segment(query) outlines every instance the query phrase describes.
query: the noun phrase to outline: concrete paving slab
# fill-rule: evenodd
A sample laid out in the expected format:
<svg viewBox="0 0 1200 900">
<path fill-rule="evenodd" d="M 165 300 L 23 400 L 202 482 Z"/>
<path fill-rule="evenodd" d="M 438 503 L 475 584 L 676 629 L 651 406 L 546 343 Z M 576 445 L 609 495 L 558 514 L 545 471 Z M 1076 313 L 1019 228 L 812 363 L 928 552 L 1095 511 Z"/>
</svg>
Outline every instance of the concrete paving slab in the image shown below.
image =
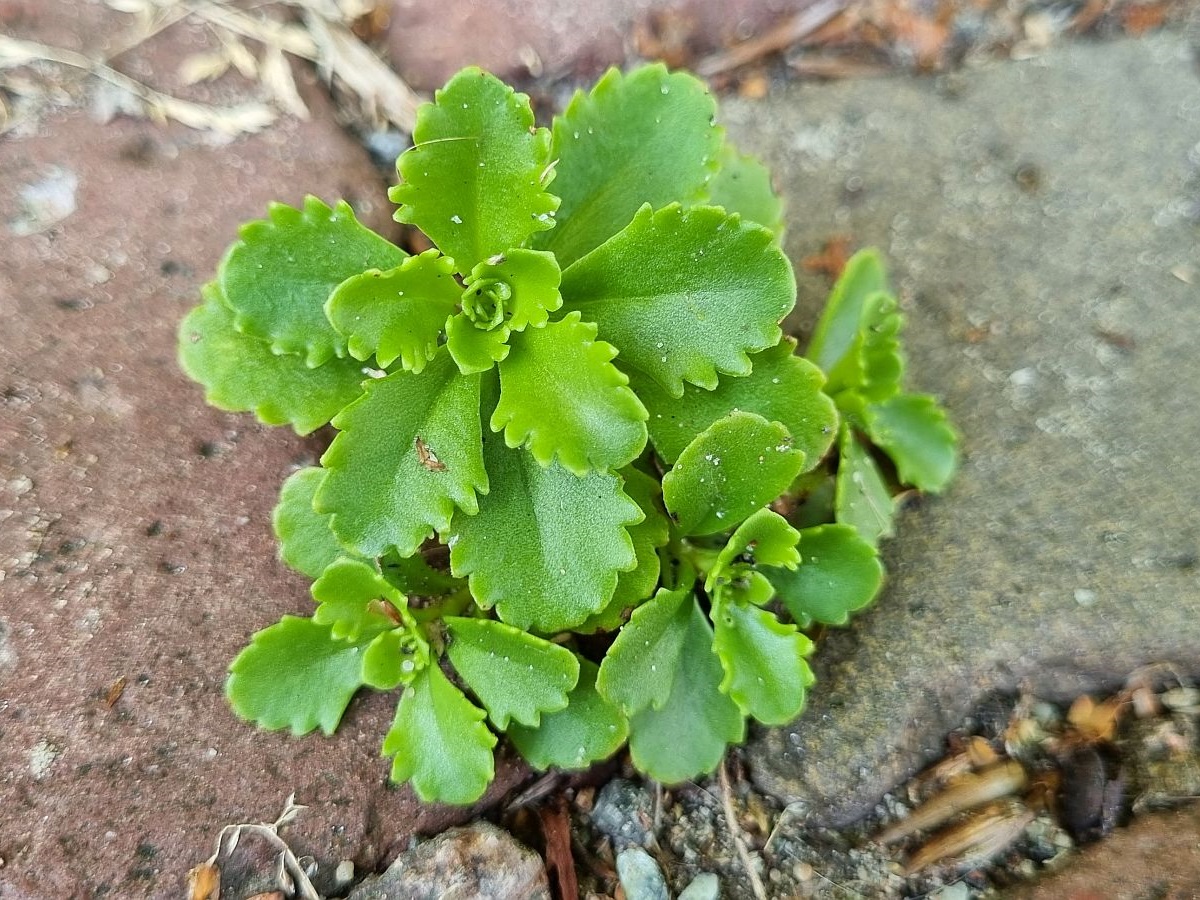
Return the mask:
<svg viewBox="0 0 1200 900">
<path fill-rule="evenodd" d="M 966 439 L 962 473 L 946 497 L 920 502 L 901 516 L 899 537 L 885 546 L 891 582 L 876 606 L 819 647 L 811 705 L 796 725 L 758 733 L 748 753 L 757 784 L 787 801 L 807 803 L 813 823 L 839 825 L 865 814 L 880 795 L 941 753 L 943 735 L 988 693 L 1028 690 L 1053 699 L 1113 687 L 1139 665 L 1165 660 L 1200 674 L 1200 472 L 1195 461 L 1200 442 L 1200 354 L 1200 79 L 1186 38 L 1168 32 L 1140 42 L 1061 46 L 1037 59 L 967 71 L 937 80 L 892 79 L 790 87 L 759 103 L 729 101 L 724 120 L 747 147 L 768 157 L 791 207 L 788 248 L 794 260 L 815 252 L 828 236 L 843 233 L 887 251 L 907 315 L 912 378 L 919 389 L 940 392 Z M 798 327 L 810 327 L 827 288 L 818 277 L 802 274 Z"/>
</svg>

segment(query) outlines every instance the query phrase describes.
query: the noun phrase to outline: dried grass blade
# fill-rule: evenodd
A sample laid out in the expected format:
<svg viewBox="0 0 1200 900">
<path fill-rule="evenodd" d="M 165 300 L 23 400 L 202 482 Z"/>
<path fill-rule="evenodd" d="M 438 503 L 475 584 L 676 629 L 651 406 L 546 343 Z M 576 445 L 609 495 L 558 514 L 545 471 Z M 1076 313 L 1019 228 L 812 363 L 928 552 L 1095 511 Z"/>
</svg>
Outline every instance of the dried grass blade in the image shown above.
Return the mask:
<svg viewBox="0 0 1200 900">
<path fill-rule="evenodd" d="M 817 0 L 813 4 L 791 15 L 762 35 L 751 38 L 725 50 L 708 56 L 697 64 L 696 71 L 702 76 L 711 77 L 731 71 L 765 56 L 788 48 L 828 22 L 845 10 L 848 4 L 845 0 Z"/>
<path fill-rule="evenodd" d="M 313 61 L 317 61 L 317 50 L 315 42 L 305 29 L 298 26 L 251 15 L 240 10 L 205 0 L 190 4 L 191 12 L 218 28 L 256 41 L 268 46 L 277 47 L 285 52 Z"/>
<path fill-rule="evenodd" d="M 382 120 L 410 134 L 415 125 L 416 110 L 424 99 L 410 88 L 406 83 L 350 31 L 342 25 L 328 22 L 315 14 L 307 13 L 304 20 L 318 48 L 318 64 L 328 77 L 333 75 L 350 92 L 358 97 L 365 114 L 377 122 Z"/>
<path fill-rule="evenodd" d="M 279 48 L 268 46 L 264 51 L 260 67 L 260 79 L 281 108 L 302 120 L 307 120 L 311 117 L 309 110 L 300 95 L 295 82 L 291 66 Z"/>
</svg>

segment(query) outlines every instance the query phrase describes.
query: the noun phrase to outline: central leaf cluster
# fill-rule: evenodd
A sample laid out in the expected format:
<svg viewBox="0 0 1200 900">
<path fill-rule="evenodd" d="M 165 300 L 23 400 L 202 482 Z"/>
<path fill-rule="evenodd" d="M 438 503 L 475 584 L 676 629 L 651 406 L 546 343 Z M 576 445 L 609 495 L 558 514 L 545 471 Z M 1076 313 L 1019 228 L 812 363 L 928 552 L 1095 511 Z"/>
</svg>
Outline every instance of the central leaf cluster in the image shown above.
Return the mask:
<svg viewBox="0 0 1200 900">
<path fill-rule="evenodd" d="M 537 128 L 528 99 L 477 68 L 458 73 L 419 113 L 411 147 L 397 162 L 396 218 L 422 230 L 434 246 L 412 256 L 360 225 L 347 204 L 272 205 L 267 219 L 246 225 L 180 330 L 180 362 L 215 404 L 308 432 L 330 422 L 337 433 L 319 462 L 286 480 L 274 522 L 285 562 L 312 579 L 312 618 L 288 617 L 259 633 L 231 666 L 228 693 L 238 713 L 266 727 L 332 731 L 357 688 L 404 689 L 385 744 L 395 781 L 410 780 L 421 798 L 461 803 L 476 801 L 494 776 L 493 748 L 501 732 L 537 767 L 579 768 L 611 754 L 627 740 L 636 766 L 668 783 L 713 770 L 728 743 L 743 739 L 747 716 L 774 725 L 798 715 L 810 684 L 808 624 L 840 624 L 877 594 L 882 574 L 875 543 L 890 532 L 897 484 L 872 448 L 890 455 L 899 481 L 940 491 L 956 465 L 955 436 L 933 398 L 902 391 L 901 319 L 875 256 L 852 259 L 803 358 L 779 327 L 797 297 L 792 267 L 780 249 L 780 206 L 763 168 L 726 145 L 712 98 L 698 80 L 653 64 L 625 76 L 613 70 L 545 128 Z M 577 639 L 607 631 L 611 642 Z"/>
<path fill-rule="evenodd" d="M 751 355 L 779 342 L 779 322 L 795 303 L 792 270 L 768 231 L 718 207 L 681 205 L 680 200 L 700 198 L 715 167 L 720 140 L 711 100 L 697 82 L 652 66 L 592 94 L 593 105 L 612 104 L 612 93 L 667 87 L 691 96 L 690 125 L 667 159 L 649 167 L 644 145 L 638 153 L 639 172 L 599 165 L 620 148 L 599 139 L 588 151 L 574 133 L 536 128 L 527 99 L 478 69 L 461 72 L 421 111 L 411 148 L 398 161 L 400 183 L 391 191 L 399 220 L 421 227 L 437 248 L 343 281 L 326 303 L 328 320 L 354 357 L 392 367 L 333 420 L 340 433 L 321 462 L 328 473 L 314 498 L 342 545 L 366 557 L 410 556 L 435 533 L 451 545 L 451 570 L 467 578 L 476 601 L 516 627 L 552 632 L 578 626 L 611 601 L 620 573 L 638 565 L 629 530 L 647 515 L 625 492 L 623 472 L 646 448 L 648 410 L 629 385 L 632 374 L 677 397 L 688 383 L 712 388 L 719 374 L 745 375 Z M 646 199 L 658 193 L 668 202 L 656 210 Z M 669 192 L 654 186 L 669 177 Z"/>
</svg>

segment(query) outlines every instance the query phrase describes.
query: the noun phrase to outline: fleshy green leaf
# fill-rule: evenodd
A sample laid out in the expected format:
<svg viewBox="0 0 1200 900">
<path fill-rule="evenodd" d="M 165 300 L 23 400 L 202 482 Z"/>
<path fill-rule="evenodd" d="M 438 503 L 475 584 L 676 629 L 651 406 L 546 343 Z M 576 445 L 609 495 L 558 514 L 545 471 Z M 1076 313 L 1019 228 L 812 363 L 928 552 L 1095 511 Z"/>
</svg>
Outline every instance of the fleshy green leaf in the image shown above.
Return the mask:
<svg viewBox="0 0 1200 900">
<path fill-rule="evenodd" d="M 757 606 L 764 606 L 775 597 L 775 587 L 764 574 L 747 566 L 738 566 L 736 572 L 737 578 L 715 585 L 714 590 L 741 603 Z"/>
<path fill-rule="evenodd" d="M 700 535 L 728 530 L 786 490 L 804 466 L 804 453 L 792 448 L 790 435 L 784 426 L 770 422 L 753 413 L 734 412 L 712 424 L 684 449 L 673 467 L 662 479 L 664 500 L 668 510 L 675 518 L 682 533 Z"/>
<path fill-rule="evenodd" d="M 828 372 L 828 381 L 824 390 L 842 401 L 839 395 L 844 392 L 856 395 L 855 400 L 880 401 L 888 399 L 899 391 L 903 378 L 905 363 L 900 344 L 900 333 L 903 327 L 903 316 L 898 312 L 895 297 L 879 292 L 869 296 L 864 303 L 860 327 L 846 353 Z"/>
<path fill-rule="evenodd" d="M 873 545 L 881 539 L 893 536 L 894 502 L 872 457 L 848 426 L 843 425 L 839 441 L 839 460 L 836 485 L 835 506 L 837 522 L 854 526 L 862 538 Z"/>
<path fill-rule="evenodd" d="M 381 560 L 382 575 L 395 587 L 406 596 L 433 597 L 442 596 L 461 587 L 465 587 L 465 583 L 446 572 L 433 567 L 419 553 L 406 558 L 389 554 Z"/>
<path fill-rule="evenodd" d="M 595 340 L 597 326 L 580 321 L 580 314 L 574 311 L 559 321 L 511 335 L 509 342 L 513 352 L 499 364 L 501 393 L 490 423 L 492 431 L 503 431 L 508 447 L 527 446 L 540 465 L 547 466 L 557 457 L 562 466 L 579 477 L 593 470 L 612 472 L 639 456 L 646 443 L 646 410 L 628 385 L 629 379 L 610 362 L 617 352 L 610 344 Z"/>
<path fill-rule="evenodd" d="M 557 229 L 539 238 L 540 244 L 554 251 L 561 265 L 566 266 L 587 254 L 625 226 L 644 202 L 658 208 L 670 203 L 698 201 L 715 169 L 722 131 L 714 125 L 715 103 L 703 83 L 684 73 L 669 73 L 662 64 L 652 64 L 625 75 L 611 68 L 587 95 L 578 91 L 563 114 L 554 119 L 552 157 L 558 161 L 554 192 L 562 198 Z"/>
<path fill-rule="evenodd" d="M 725 673 L 720 689 L 734 700 L 744 713 L 767 725 L 782 725 L 794 719 L 804 706 L 806 687 L 814 680 L 804 657 L 811 652 L 812 642 L 792 625 L 781 623 L 773 613 L 748 604 L 718 601 L 713 608 L 715 631 L 714 647 Z"/>
<path fill-rule="evenodd" d="M 608 650 L 600 667 L 597 686 L 602 696 L 629 715 L 647 708 L 661 708 L 670 695 L 695 604 L 690 584 L 673 591 L 660 589 L 654 598 L 638 607 Z"/>
<path fill-rule="evenodd" d="M 743 219 L 763 226 L 773 232 L 777 243 L 782 244 L 784 235 L 783 202 L 773 189 L 769 170 L 755 157 L 742 153 L 726 142 L 719 155 L 720 169 L 708 184 L 707 203 L 722 207 L 728 212 L 740 214 Z"/>
<path fill-rule="evenodd" d="M 497 362 L 506 359 L 511 348 L 507 342 L 510 335 L 509 329 L 504 324 L 490 330 L 476 327 L 465 314 L 457 314 L 446 322 L 447 348 L 462 375 L 472 375 L 488 371 Z"/>
<path fill-rule="evenodd" d="M 399 624 L 401 611 L 407 609 L 406 598 L 378 573 L 372 564 L 359 560 L 342 558 L 332 563 L 312 586 L 312 596 L 320 605 L 312 619 L 319 624 L 330 626 L 333 637 L 339 639 L 356 640 L 363 634 L 373 635 Z"/>
<path fill-rule="evenodd" d="M 557 261 L 552 253 L 527 249 L 516 248 L 508 250 L 502 255 L 477 264 L 465 282 L 467 294 L 487 292 L 502 298 L 507 316 L 504 321 L 512 331 L 522 331 L 528 326 L 540 327 L 548 321 L 548 313 L 560 308 L 562 301 L 559 291 L 561 272 Z"/>
<path fill-rule="evenodd" d="M 413 135 L 414 147 L 400 156 L 397 165 L 402 182 L 390 190 L 390 198 L 400 206 L 395 219 L 420 227 L 446 255 L 453 257 L 460 273 L 469 273 L 477 263 L 524 243 L 534 232 L 552 227 L 559 199 L 543 190 L 551 175 L 550 134 L 547 129 L 536 129 L 528 98 L 476 67 L 462 69 L 435 96 L 435 102 L 421 106 Z"/>
<path fill-rule="evenodd" d="M 361 394 L 361 383 L 365 377 L 359 363 L 348 360 L 332 360 L 317 368 L 308 368 L 300 355 L 274 355 L 266 342 L 237 331 L 234 326 L 233 313 L 223 302 L 216 282 L 204 287 L 204 303 L 193 309 L 179 327 L 179 363 L 185 374 L 206 388 L 206 401 L 217 408 L 230 411 L 252 411 L 263 423 L 275 425 L 290 423 L 298 434 L 306 434 L 327 423 L 341 409 Z"/>
<path fill-rule="evenodd" d="M 400 699 L 393 724 L 383 743 L 383 754 L 395 756 L 390 777 L 396 782 L 410 780 L 417 795 L 424 802 L 468 804 L 480 798 L 495 775 L 492 748 L 497 740 L 483 722 L 485 713 L 470 702 L 435 663 L 421 670 Z"/>
<path fill-rule="evenodd" d="M 901 394 L 866 408 L 865 426 L 873 442 L 893 459 L 900 481 L 937 494 L 947 486 L 957 466 L 957 436 L 936 398 L 921 394 Z"/>
<path fill-rule="evenodd" d="M 796 289 L 791 265 L 773 241 L 770 232 L 715 207 L 698 207 L 686 210 L 675 204 L 654 212 L 648 204 L 640 208 L 627 227 L 563 272 L 562 291 L 565 309 L 581 311 L 585 319 L 598 324 L 601 336 L 619 349 L 622 362 L 655 380 L 672 396 L 682 395 L 684 381 L 709 389 L 717 387 L 717 373 L 748 376 L 752 366 L 748 355 L 776 344 L 782 335 L 778 323 L 793 307 Z"/>
<path fill-rule="evenodd" d="M 835 507 L 836 477 L 832 466 L 823 466 L 802 475 L 789 489 L 788 496 L 796 504 L 789 516 L 789 520 L 794 526 L 801 529 L 830 522 L 835 519 Z"/>
<path fill-rule="evenodd" d="M 635 566 L 634 548 L 625 528 L 642 520 L 642 511 L 622 492 L 619 477 L 597 472 L 578 478 L 556 463 L 544 469 L 528 452 L 507 448 L 499 435 L 488 435 L 484 443 L 484 456 L 493 489 L 486 497 L 480 497 L 478 515 L 456 514 L 445 538 L 451 549 L 451 567 L 456 576 L 469 576 L 472 595 L 483 608 L 495 606 L 502 620 L 516 627 L 550 633 L 575 626 L 604 606 L 613 594 L 619 572 Z"/>
<path fill-rule="evenodd" d="M 612 598 L 602 610 L 572 630 L 581 633 L 592 633 L 598 631 L 615 631 L 625 622 L 634 608 L 652 595 L 659 581 L 661 562 L 656 550 L 666 545 L 669 539 L 669 521 L 661 507 L 661 489 L 657 480 L 629 466 L 623 472 L 625 493 L 637 503 L 645 515 L 643 521 L 628 528 L 636 556 L 636 564 L 633 569 L 619 573 L 617 584 Z"/>
<path fill-rule="evenodd" d="M 843 625 L 848 621 L 850 613 L 869 605 L 880 592 L 884 572 L 875 547 L 860 537 L 855 529 L 849 525 L 829 524 L 805 529 L 800 532 L 801 565 L 791 572 L 776 567 L 761 570 L 774 584 L 780 599 L 797 622 L 804 628 L 813 620 L 826 624 Z"/>
<path fill-rule="evenodd" d="M 224 297 L 233 311 L 237 330 L 268 342 L 274 352 L 300 354 L 311 368 L 346 353 L 345 342 L 325 317 L 324 308 L 331 293 L 341 282 L 370 268 L 389 269 L 400 264 L 407 254 L 359 223 L 349 205 L 341 200 L 333 210 L 315 197 L 308 196 L 301 211 L 280 203 L 269 206 L 268 219 L 248 223 L 240 229 L 240 240 L 231 247 L 217 274 Z"/>
<path fill-rule="evenodd" d="M 860 329 L 864 306 L 870 296 L 888 290 L 886 274 L 878 252 L 874 250 L 863 250 L 851 257 L 834 287 L 815 328 L 805 355 L 828 373 L 850 349 Z"/>
<path fill-rule="evenodd" d="M 313 498 L 325 476 L 325 470 L 319 467 L 306 467 L 292 474 L 282 485 L 279 502 L 273 512 L 274 531 L 279 541 L 281 558 L 291 568 L 316 580 L 335 559 L 353 554 L 338 543 L 330 527 L 329 516 L 316 513 L 313 507 Z"/>
<path fill-rule="evenodd" d="M 681 398 L 675 398 L 650 379 L 634 375 L 631 385 L 650 413 L 647 424 L 651 441 L 660 457 L 667 463 L 673 463 L 692 440 L 714 422 L 736 410 L 755 413 L 768 420 L 782 423 L 791 434 L 793 447 L 804 452 L 808 467 L 815 466 L 827 452 L 836 436 L 838 417 L 833 401 L 822 391 L 824 376 L 814 364 L 794 354 L 795 340 L 787 337 L 777 345 L 752 356 L 753 371 L 745 377 L 722 377 L 714 391 L 686 385 Z"/>
<path fill-rule="evenodd" d="M 532 729 L 513 722 L 506 733 L 528 763 L 540 771 L 554 767 L 566 770 L 579 770 L 616 752 L 628 737 L 628 722 L 625 716 L 598 693 L 595 687 L 597 666 L 581 658 L 578 683 L 568 696 L 567 708 L 554 712 L 543 713 L 540 726 Z"/>
<path fill-rule="evenodd" d="M 719 553 L 706 581 L 706 590 L 712 592 L 725 575 L 725 581 L 736 575 L 730 570 L 738 560 L 744 556 L 749 563 L 767 566 L 781 566 L 792 570 L 800 563 L 800 554 L 796 547 L 801 535 L 780 515 L 769 509 L 763 508 L 750 515 L 731 536 Z"/>
<path fill-rule="evenodd" d="M 399 358 L 403 369 L 419 374 L 436 352 L 440 335 L 447 318 L 455 312 L 462 290 L 453 276 L 454 263 L 435 249 L 405 259 L 399 266 L 387 271 L 372 269 L 347 279 L 334 290 L 325 307 L 327 317 L 336 330 L 346 338 L 349 354 L 364 361 L 374 354 L 380 367 L 386 368 Z"/>
<path fill-rule="evenodd" d="M 661 708 L 647 707 L 630 718 L 630 748 L 635 767 L 665 784 L 673 784 L 713 770 L 720 761 L 728 744 L 740 742 L 745 738 L 745 720 L 737 705 L 718 689 L 723 677 L 722 667 L 712 648 L 713 632 L 698 604 L 691 600 L 686 633 L 678 658 L 678 674 L 673 678 L 670 695 Z"/>
<path fill-rule="evenodd" d="M 390 690 L 402 684 L 409 684 L 423 668 L 429 664 L 429 649 L 427 643 L 413 631 L 402 628 L 396 628 L 379 634 L 367 647 L 362 660 L 362 677 L 365 684 L 379 690 Z"/>
<path fill-rule="evenodd" d="M 371 559 L 394 547 L 400 556 L 410 556 L 433 531 L 447 529 L 455 506 L 471 515 L 479 508 L 476 493 L 488 491 L 488 477 L 483 465 L 479 411 L 479 376 L 461 376 L 447 354 L 440 351 L 421 374 L 400 371 L 368 384 L 365 396 L 338 415 L 333 424 L 342 430 L 321 460 L 328 473 L 314 500 L 318 512 L 333 513 L 332 527 L 339 540 Z"/>
<path fill-rule="evenodd" d="M 537 726 L 543 713 L 561 710 L 567 706 L 569 692 L 578 682 L 579 666 L 576 657 L 567 649 L 497 621 L 447 616 L 444 620 L 453 639 L 446 652 L 458 673 L 484 705 L 496 727 L 502 731 L 508 728 L 510 719 L 527 726 Z"/>
<path fill-rule="evenodd" d="M 305 734 L 319 727 L 326 736 L 333 733 L 353 695 L 363 683 L 361 676 L 363 642 L 355 643 L 333 639 L 330 628 L 306 618 L 284 616 L 278 623 L 256 633 L 231 664 L 226 693 L 236 714 L 268 730 L 289 728 L 294 735 Z"/>
</svg>

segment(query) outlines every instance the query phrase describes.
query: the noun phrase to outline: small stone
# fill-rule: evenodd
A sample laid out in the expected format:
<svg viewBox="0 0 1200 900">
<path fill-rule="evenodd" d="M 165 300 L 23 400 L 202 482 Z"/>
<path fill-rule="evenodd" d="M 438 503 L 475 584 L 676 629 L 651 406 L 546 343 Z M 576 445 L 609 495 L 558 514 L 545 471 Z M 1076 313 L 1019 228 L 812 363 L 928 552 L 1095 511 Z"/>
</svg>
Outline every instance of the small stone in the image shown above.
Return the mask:
<svg viewBox="0 0 1200 900">
<path fill-rule="evenodd" d="M 960 881 L 958 882 L 944 886 L 933 893 L 929 894 L 929 900 L 970 900 L 971 894 L 971 888 L 964 882 Z"/>
<path fill-rule="evenodd" d="M 1166 691 L 1162 694 L 1160 699 L 1163 705 L 1169 709 L 1177 711 L 1190 711 L 1200 707 L 1200 690 L 1189 687 L 1177 687 Z"/>
<path fill-rule="evenodd" d="M 621 852 L 616 860 L 620 883 L 625 892 L 627 900 L 668 900 L 669 896 L 664 877 L 659 867 L 650 855 L 640 848 L 632 847 Z"/>
<path fill-rule="evenodd" d="M 335 870 L 334 877 L 335 884 L 339 886 L 344 886 L 353 881 L 355 872 L 354 864 L 352 860 L 344 860 L 338 864 Z"/>
<path fill-rule="evenodd" d="M 691 882 L 678 896 L 678 900 L 718 900 L 720 893 L 720 885 L 718 877 L 711 873 L 700 873 Z"/>
<path fill-rule="evenodd" d="M 21 188 L 19 194 L 23 209 L 22 215 L 9 222 L 10 231 L 19 236 L 25 236 L 45 231 L 71 215 L 76 210 L 76 193 L 79 183 L 78 176 L 72 171 L 56 167 L 46 170 L 43 178 Z"/>
<path fill-rule="evenodd" d="M 647 846 L 652 839 L 653 801 L 649 792 L 642 785 L 620 778 L 611 781 L 599 792 L 591 817 L 593 825 L 612 840 L 615 848 L 619 851 L 630 846 Z"/>
<path fill-rule="evenodd" d="M 9 480 L 7 484 L 8 490 L 15 496 L 22 496 L 32 490 L 34 486 L 32 480 L 27 476 L 23 475 L 19 475 Z"/>
<path fill-rule="evenodd" d="M 401 896 L 407 900 L 439 900 L 446 897 L 486 897 L 495 900 L 552 900 L 542 860 L 505 831 L 489 823 L 478 822 L 469 826 L 451 829 L 400 855 L 382 876 L 363 883 L 350 893 L 349 900 L 392 900 Z"/>
</svg>

